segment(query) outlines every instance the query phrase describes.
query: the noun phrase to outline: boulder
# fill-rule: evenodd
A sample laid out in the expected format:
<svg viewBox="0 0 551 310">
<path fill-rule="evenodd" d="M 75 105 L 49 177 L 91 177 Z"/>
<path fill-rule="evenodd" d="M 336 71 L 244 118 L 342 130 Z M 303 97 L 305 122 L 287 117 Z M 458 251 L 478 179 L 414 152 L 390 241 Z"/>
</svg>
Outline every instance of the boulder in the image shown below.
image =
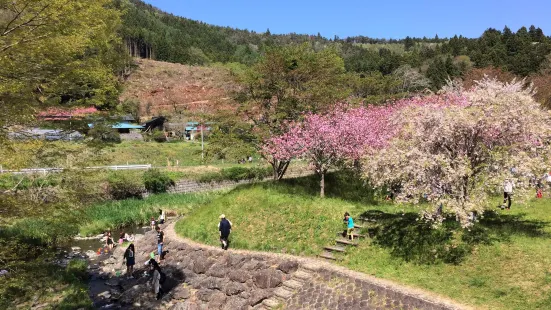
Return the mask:
<svg viewBox="0 0 551 310">
<path fill-rule="evenodd" d="M 192 268 L 194 272 L 198 274 L 202 274 L 205 273 L 213 264 L 215 262 L 209 259 L 200 259 L 202 260 L 198 260 L 194 261 L 193 268 Z"/>
<path fill-rule="evenodd" d="M 224 278 L 228 272 L 227 268 L 223 265 L 219 263 L 216 263 L 212 265 L 206 273 L 206 275 L 219 278 Z"/>
<path fill-rule="evenodd" d="M 232 282 L 231 282 L 224 287 L 224 293 L 229 296 L 236 295 L 246 290 L 246 286 L 240 283 Z"/>
<path fill-rule="evenodd" d="M 194 302 L 189 301 L 185 301 L 185 302 L 178 303 L 172 306 L 169 310 L 199 310 L 200 308 L 198 304 Z"/>
<path fill-rule="evenodd" d="M 244 310 L 248 309 L 248 301 L 239 297 L 235 296 L 233 296 L 228 298 L 222 309 L 225 310 Z"/>
<path fill-rule="evenodd" d="M 215 292 L 211 290 L 204 288 L 203 288 L 196 292 L 196 297 L 200 300 L 205 302 L 209 302 L 214 294 Z"/>
<path fill-rule="evenodd" d="M 239 270 L 234 270 L 229 273 L 229 276 L 230 280 L 242 283 L 245 283 L 250 277 L 249 273 Z"/>
<path fill-rule="evenodd" d="M 281 271 L 269 268 L 271 269 L 266 269 L 256 272 L 253 277 L 256 285 L 261 288 L 274 288 L 281 284 L 283 280 L 283 274 Z"/>
<path fill-rule="evenodd" d="M 186 299 L 190 298 L 191 294 L 190 295 L 190 290 L 182 285 L 179 286 L 174 289 L 173 294 L 173 298 L 179 300 Z"/>
<path fill-rule="evenodd" d="M 198 284 L 196 288 L 203 288 L 220 290 L 226 286 L 227 280 L 222 278 L 208 277 Z"/>
<path fill-rule="evenodd" d="M 266 289 L 256 289 L 251 292 L 251 295 L 248 300 L 249 305 L 254 306 L 262 302 L 263 300 L 271 297 L 273 293 L 272 290 Z"/>
<path fill-rule="evenodd" d="M 217 292 L 212 295 L 211 299 L 208 304 L 208 309 L 221 309 L 225 303 L 227 298 L 225 294 L 221 292 Z"/>
<path fill-rule="evenodd" d="M 298 268 L 298 263 L 295 261 L 285 261 L 281 263 L 280 263 L 277 269 L 280 270 L 285 273 L 288 274 L 292 272 L 295 272 Z"/>
</svg>

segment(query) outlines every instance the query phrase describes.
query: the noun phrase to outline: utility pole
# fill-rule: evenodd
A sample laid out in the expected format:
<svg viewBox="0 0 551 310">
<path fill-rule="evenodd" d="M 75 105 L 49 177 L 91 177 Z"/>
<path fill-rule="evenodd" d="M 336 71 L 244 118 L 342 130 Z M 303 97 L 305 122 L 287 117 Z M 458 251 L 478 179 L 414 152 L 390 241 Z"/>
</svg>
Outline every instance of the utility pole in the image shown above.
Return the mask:
<svg viewBox="0 0 551 310">
<path fill-rule="evenodd" d="M 203 128 L 203 124 L 204 110 L 203 112 L 204 103 L 201 103 L 201 138 L 201 147 L 202 153 L 201 151 L 202 158 L 202 162 L 204 162 L 204 143 Z"/>
</svg>

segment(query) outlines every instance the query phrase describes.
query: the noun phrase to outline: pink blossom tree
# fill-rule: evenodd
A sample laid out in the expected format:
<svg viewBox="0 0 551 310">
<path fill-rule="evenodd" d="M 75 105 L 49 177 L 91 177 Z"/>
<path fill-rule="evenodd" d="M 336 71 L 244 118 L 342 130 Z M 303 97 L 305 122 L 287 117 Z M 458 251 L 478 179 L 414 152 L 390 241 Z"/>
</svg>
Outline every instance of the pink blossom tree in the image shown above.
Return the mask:
<svg viewBox="0 0 551 310">
<path fill-rule="evenodd" d="M 490 194 L 501 190 L 504 177 L 513 178 L 516 184 L 515 197 L 525 197 L 530 189 L 528 179 L 529 175 L 541 175 L 549 163 L 551 132 L 551 117 L 534 100 L 530 89 L 524 89 L 521 82 L 503 83 L 496 80 L 484 78 L 469 92 L 459 89 L 426 99 L 414 99 L 423 101 L 427 104 L 411 104 L 395 116 L 398 131 L 395 138 L 388 146 L 365 158 L 363 167 L 365 176 L 377 186 L 392 183 L 401 183 L 401 190 L 397 196 L 397 200 L 418 203 L 424 197 L 435 206 L 442 204 L 454 212 L 458 220 L 465 226 L 472 224 L 470 213 L 475 211 L 481 213 L 490 206 Z M 439 101 L 447 102 L 447 104 L 434 105 Z"/>
<path fill-rule="evenodd" d="M 395 107 L 383 107 L 373 106 L 365 108 L 346 109 L 344 105 L 338 105 L 331 112 L 324 114 L 306 114 L 303 121 L 291 124 L 282 135 L 268 139 L 262 150 L 266 157 L 281 161 L 287 162 L 295 158 L 307 159 L 315 171 L 320 177 L 320 196 L 325 197 L 325 175 L 329 169 L 344 163 L 359 160 L 366 151 L 372 151 L 385 145 L 392 135 L 394 131 L 388 122 Z"/>
</svg>

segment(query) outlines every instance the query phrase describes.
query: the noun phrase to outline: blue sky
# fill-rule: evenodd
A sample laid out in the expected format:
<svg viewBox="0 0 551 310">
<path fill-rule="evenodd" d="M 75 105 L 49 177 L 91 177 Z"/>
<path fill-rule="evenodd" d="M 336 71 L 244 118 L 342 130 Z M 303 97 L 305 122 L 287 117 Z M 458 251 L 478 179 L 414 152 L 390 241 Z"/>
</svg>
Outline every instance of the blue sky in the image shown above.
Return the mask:
<svg viewBox="0 0 551 310">
<path fill-rule="evenodd" d="M 467 37 L 478 37 L 488 27 L 502 29 L 506 25 L 514 31 L 524 25 L 528 28 L 532 24 L 542 29 L 546 35 L 551 35 L 551 0 L 522 1 L 518 0 L 366 0 L 331 1 L 321 0 L 199 0 L 145 0 L 149 3 L 167 12 L 211 24 L 263 32 L 269 28 L 272 33 L 298 33 L 315 34 L 319 32 L 326 37 L 363 35 L 376 38 L 403 38 L 407 36 L 424 37 L 434 37 L 435 33 L 442 37 L 448 37 L 461 34 Z"/>
</svg>

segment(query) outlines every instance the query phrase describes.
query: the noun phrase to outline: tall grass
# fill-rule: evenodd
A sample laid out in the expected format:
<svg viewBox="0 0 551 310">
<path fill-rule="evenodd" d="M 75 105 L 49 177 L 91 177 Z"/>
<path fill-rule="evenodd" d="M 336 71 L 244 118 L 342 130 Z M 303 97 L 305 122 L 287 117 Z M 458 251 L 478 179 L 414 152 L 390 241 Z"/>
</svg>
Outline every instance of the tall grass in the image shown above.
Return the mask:
<svg viewBox="0 0 551 310">
<path fill-rule="evenodd" d="M 219 192 L 213 192 L 211 193 L 183 194 L 164 194 L 152 195 L 143 200 L 137 199 L 132 199 L 117 201 L 112 201 L 91 206 L 85 209 L 83 216 L 84 220 L 80 228 L 80 234 L 87 235 L 103 232 L 107 229 L 114 229 L 134 224 L 142 224 L 147 223 L 150 217 L 158 218 L 158 210 L 172 211 L 182 215 L 187 213 L 191 210 L 209 202 L 214 198 L 222 194 Z"/>
</svg>

